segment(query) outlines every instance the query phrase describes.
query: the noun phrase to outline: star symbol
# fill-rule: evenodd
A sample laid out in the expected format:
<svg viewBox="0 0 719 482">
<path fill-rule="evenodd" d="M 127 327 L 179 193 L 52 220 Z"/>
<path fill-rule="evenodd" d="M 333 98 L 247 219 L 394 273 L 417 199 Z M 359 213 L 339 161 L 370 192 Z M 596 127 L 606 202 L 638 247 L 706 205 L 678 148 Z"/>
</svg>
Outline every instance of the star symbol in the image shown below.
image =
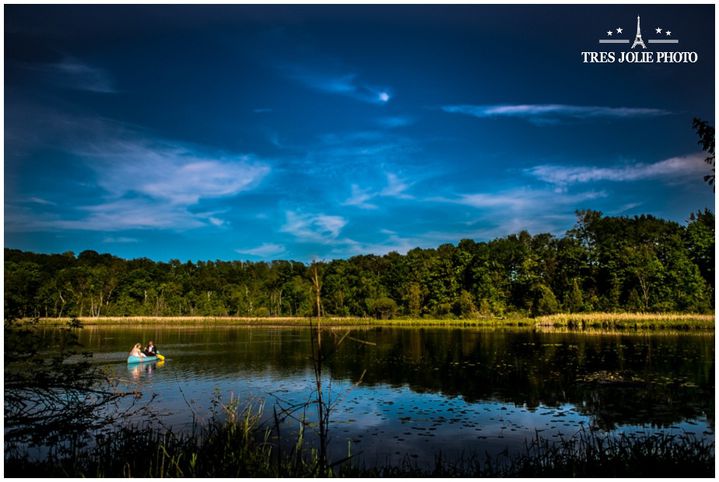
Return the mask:
<svg viewBox="0 0 719 482">
<path fill-rule="evenodd" d="M 669 36 L 671 36 L 671 31 L 666 31 L 666 35 Z"/>
<path fill-rule="evenodd" d="M 655 28 L 657 34 L 660 34 L 662 32 L 662 28 L 657 27 L 656 30 Z"/>
<path fill-rule="evenodd" d="M 610 36 L 614 35 L 612 34 L 614 33 L 610 30 L 611 31 L 607 31 L 607 35 Z"/>
<path fill-rule="evenodd" d="M 616 32 L 619 34 L 623 33 L 623 29 L 620 27 L 616 29 Z"/>
</svg>

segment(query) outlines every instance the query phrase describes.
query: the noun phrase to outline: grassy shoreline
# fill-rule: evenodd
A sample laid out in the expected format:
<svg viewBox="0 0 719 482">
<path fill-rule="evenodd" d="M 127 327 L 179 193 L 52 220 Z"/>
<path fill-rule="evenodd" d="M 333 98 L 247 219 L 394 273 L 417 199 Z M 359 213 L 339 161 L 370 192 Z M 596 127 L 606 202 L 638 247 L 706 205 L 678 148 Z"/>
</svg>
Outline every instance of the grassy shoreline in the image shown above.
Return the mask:
<svg viewBox="0 0 719 482">
<path fill-rule="evenodd" d="M 307 327 L 310 322 L 317 324 L 317 318 L 301 317 L 191 317 L 165 317 L 138 316 L 134 317 L 85 317 L 77 318 L 84 326 L 118 325 L 136 325 L 140 326 L 157 325 L 184 326 L 226 326 L 230 325 L 245 326 L 286 326 Z M 387 320 L 379 320 L 372 318 L 342 317 L 324 317 L 319 321 L 323 327 L 362 327 L 385 326 L 450 327 L 491 327 L 516 326 L 527 327 L 535 325 L 535 321 L 527 318 L 487 319 L 446 319 L 398 318 Z M 44 325 L 64 325 L 70 317 L 61 318 L 39 318 L 39 324 Z M 29 322 L 31 319 L 24 319 L 20 322 Z"/>
<path fill-rule="evenodd" d="M 325 317 L 321 319 L 322 326 L 395 326 L 438 327 L 511 327 L 584 329 L 591 328 L 620 330 L 651 329 L 714 330 L 715 314 L 659 313 L 592 313 L 558 314 L 534 318 L 520 317 L 456 319 L 398 318 L 387 320 L 379 320 L 372 318 L 342 317 Z M 127 317 L 82 317 L 77 319 L 87 326 L 112 325 L 223 325 L 258 326 L 306 326 L 317 319 L 305 317 L 223 317 L 185 316 L 177 317 L 129 316 Z M 41 325 L 65 325 L 68 317 L 62 318 L 38 318 Z M 25 318 L 24 322 L 31 321 Z"/>
<path fill-rule="evenodd" d="M 592 328 L 615 329 L 684 329 L 689 330 L 693 329 L 714 330 L 715 314 L 659 313 L 574 313 L 572 314 L 558 314 L 539 317 L 535 319 L 538 325 L 543 326 L 562 327 L 579 329 Z"/>
</svg>

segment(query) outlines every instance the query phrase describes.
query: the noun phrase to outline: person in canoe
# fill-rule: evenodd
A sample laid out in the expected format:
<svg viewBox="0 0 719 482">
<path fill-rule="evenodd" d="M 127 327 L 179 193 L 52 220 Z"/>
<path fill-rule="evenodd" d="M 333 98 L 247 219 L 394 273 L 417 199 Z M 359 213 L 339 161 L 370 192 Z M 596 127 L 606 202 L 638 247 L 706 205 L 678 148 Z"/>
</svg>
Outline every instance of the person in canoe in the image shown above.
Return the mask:
<svg viewBox="0 0 719 482">
<path fill-rule="evenodd" d="M 143 351 L 143 353 L 147 356 L 157 356 L 157 349 L 152 340 L 149 340 L 147 346 Z"/>
<path fill-rule="evenodd" d="M 147 356 L 142 352 L 141 347 L 142 347 L 140 343 L 136 343 L 128 355 L 140 358 Z"/>
</svg>

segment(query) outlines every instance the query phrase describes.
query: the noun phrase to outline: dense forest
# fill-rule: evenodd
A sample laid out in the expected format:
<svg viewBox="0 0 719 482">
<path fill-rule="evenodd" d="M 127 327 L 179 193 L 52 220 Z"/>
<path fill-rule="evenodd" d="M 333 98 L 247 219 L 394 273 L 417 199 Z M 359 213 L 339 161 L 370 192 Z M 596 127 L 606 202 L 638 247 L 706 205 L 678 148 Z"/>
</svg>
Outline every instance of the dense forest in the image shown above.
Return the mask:
<svg viewBox="0 0 719 482">
<path fill-rule="evenodd" d="M 461 240 L 458 245 L 444 244 L 435 249 L 412 249 L 405 255 L 392 252 L 383 256 L 365 255 L 309 265 L 292 261 L 252 262 L 237 261 L 157 262 L 146 258 L 127 260 L 89 250 L 81 253 L 39 254 L 5 248 L 5 317 L 180 316 L 306 316 L 316 314 L 312 275 L 316 269 L 321 287 L 321 315 L 392 317 L 467 317 L 521 315 L 534 316 L 558 312 L 599 311 L 665 311 L 704 312 L 713 310 L 714 288 L 714 214 L 708 210 L 691 214 L 686 226 L 646 215 L 635 217 L 607 217 L 598 211 L 577 211 L 577 224 L 562 237 L 523 232 L 487 242 Z"/>
</svg>

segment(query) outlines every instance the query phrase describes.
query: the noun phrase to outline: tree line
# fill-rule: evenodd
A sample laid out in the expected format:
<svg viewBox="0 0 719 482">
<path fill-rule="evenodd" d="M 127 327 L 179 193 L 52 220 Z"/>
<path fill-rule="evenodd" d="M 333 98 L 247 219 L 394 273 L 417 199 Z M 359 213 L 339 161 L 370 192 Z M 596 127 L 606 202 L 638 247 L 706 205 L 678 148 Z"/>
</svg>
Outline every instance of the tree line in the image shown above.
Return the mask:
<svg viewBox="0 0 719 482">
<path fill-rule="evenodd" d="M 706 210 L 691 214 L 686 226 L 647 215 L 631 217 L 610 217 L 593 210 L 577 211 L 577 224 L 560 238 L 547 233 L 532 235 L 525 231 L 487 242 L 464 239 L 456 245 L 444 244 L 435 249 L 412 249 L 406 254 L 366 255 L 309 264 L 293 261 L 250 262 L 240 261 L 157 262 L 146 258 L 128 260 L 90 250 L 79 253 L 41 254 L 5 248 L 5 317 L 183 316 L 312 316 L 320 309 L 322 316 L 423 317 L 471 317 L 519 315 L 535 316 L 554 313 L 590 311 L 705 312 L 713 310 L 714 290 L 714 213 Z M 319 286 L 321 303 L 317 307 L 316 290 Z"/>
</svg>

